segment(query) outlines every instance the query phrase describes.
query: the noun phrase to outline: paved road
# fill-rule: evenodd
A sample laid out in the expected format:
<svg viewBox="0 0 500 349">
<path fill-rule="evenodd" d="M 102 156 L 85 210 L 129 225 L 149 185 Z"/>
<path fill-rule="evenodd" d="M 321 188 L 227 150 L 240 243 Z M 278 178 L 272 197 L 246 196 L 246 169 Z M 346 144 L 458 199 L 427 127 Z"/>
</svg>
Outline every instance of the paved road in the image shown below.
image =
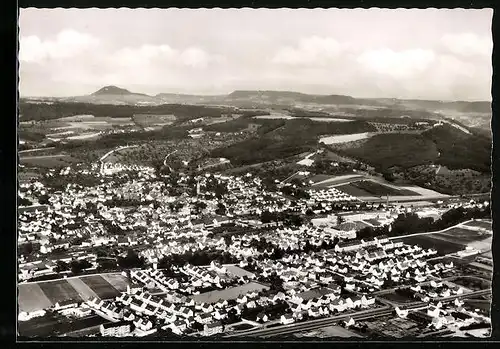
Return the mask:
<svg viewBox="0 0 500 349">
<path fill-rule="evenodd" d="M 49 158 L 53 158 L 62 157 L 66 155 L 64 154 L 57 154 L 53 155 L 45 155 L 31 156 L 27 156 L 21 157 L 22 160 L 35 159 Z"/>
<path fill-rule="evenodd" d="M 462 225 L 472 221 L 474 220 L 467 220 L 469 221 L 462 222 L 453 226 L 442 230 L 436 231 L 427 232 L 417 233 L 406 235 L 391 237 L 389 237 L 389 240 L 399 239 L 404 238 L 416 236 L 427 235 L 440 233 L 445 232 L 448 230 L 462 226 Z"/>
<path fill-rule="evenodd" d="M 52 282 L 56 281 L 65 280 L 76 278 L 99 275 L 116 274 L 120 274 L 123 272 L 117 271 L 115 272 L 104 272 L 89 274 L 85 274 L 67 277 L 65 278 L 58 278 L 46 280 L 33 281 L 23 282 L 18 282 L 18 285 L 34 284 L 41 283 Z"/>
<path fill-rule="evenodd" d="M 119 151 L 125 149 L 138 147 L 138 145 L 134 145 L 130 146 L 122 146 L 112 150 L 107 153 L 100 158 L 100 162 L 101 161 L 105 160 L 108 156 L 117 151 Z"/>
<path fill-rule="evenodd" d="M 466 293 L 459 295 L 455 295 L 448 297 L 441 298 L 439 297 L 433 298 L 433 301 L 449 301 L 454 300 L 460 298 L 469 298 L 478 296 L 491 294 L 492 290 L 490 289 L 486 289 L 488 290 L 483 290 L 475 291 L 470 293 Z"/>
<path fill-rule="evenodd" d="M 55 147 L 47 147 L 45 148 L 40 148 L 30 149 L 18 151 L 18 153 L 26 153 L 39 151 L 55 149 Z"/>
</svg>

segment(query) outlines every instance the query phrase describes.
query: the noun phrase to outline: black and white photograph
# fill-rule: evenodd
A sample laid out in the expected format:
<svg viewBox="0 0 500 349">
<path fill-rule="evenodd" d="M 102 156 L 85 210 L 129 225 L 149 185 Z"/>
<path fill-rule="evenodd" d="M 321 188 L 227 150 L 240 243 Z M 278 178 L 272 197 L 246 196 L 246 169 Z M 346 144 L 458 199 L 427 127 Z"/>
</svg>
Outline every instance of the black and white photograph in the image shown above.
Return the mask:
<svg viewBox="0 0 500 349">
<path fill-rule="evenodd" d="M 17 337 L 19 341 L 74 340 L 229 340 L 375 340 L 457 338 L 490 338 L 493 275 L 491 194 L 492 184 L 492 9 L 286 9 L 240 9 L 24 8 L 19 10 L 18 52 L 17 281 Z"/>
</svg>

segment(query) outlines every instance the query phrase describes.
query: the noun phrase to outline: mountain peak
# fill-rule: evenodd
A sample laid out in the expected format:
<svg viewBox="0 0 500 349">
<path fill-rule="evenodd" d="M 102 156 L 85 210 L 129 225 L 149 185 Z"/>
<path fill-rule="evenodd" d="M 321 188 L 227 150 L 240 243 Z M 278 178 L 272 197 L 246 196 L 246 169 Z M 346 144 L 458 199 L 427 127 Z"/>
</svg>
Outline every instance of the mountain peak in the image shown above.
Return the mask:
<svg viewBox="0 0 500 349">
<path fill-rule="evenodd" d="M 111 86 L 106 86 L 91 94 L 94 95 L 126 95 L 133 94 L 133 93 L 125 89 L 119 88 L 120 87 L 109 85 Z"/>
</svg>

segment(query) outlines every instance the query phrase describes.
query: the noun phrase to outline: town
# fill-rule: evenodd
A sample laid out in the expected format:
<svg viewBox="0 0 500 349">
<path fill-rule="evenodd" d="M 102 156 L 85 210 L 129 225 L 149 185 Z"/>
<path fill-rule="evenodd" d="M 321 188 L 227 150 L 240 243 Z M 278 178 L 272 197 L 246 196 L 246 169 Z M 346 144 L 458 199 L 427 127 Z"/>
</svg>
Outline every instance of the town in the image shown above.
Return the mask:
<svg viewBox="0 0 500 349">
<path fill-rule="evenodd" d="M 45 178 L 69 178 L 76 173 L 98 179 L 90 186 L 68 183 L 64 190 L 55 190 L 43 184 L 44 178 L 20 184 L 19 199 L 28 205 L 19 207 L 19 318 L 21 329 L 26 325 L 26 333 L 37 332 L 38 324 L 58 318 L 64 324 L 58 336 L 180 336 L 267 337 L 314 333 L 329 327 L 334 336 L 395 336 L 389 328 L 399 326 L 420 336 L 440 334 L 472 336 L 486 335 L 491 325 L 486 304 L 491 297 L 491 225 L 488 202 L 453 198 L 426 203 L 366 202 L 332 187 L 325 189 L 306 189 L 305 183 L 276 181 L 275 189 L 269 189 L 262 179 L 250 173 L 240 176 L 206 172 L 196 175 L 156 170 L 146 166 L 129 166 L 108 163 L 49 170 Z M 456 230 L 465 243 L 446 242 L 447 231 Z M 425 221 L 436 227 L 430 231 L 410 231 Z M 306 191 L 306 195 L 292 196 L 294 190 Z M 169 188 L 182 189 L 173 196 Z M 488 244 L 469 244 L 490 239 Z"/>
<path fill-rule="evenodd" d="M 18 63 L 16 222 L 17 339 L 21 342 L 52 340 L 94 342 L 376 341 L 390 339 L 434 342 L 447 339 L 484 340 L 495 335 L 492 317 L 494 180 L 491 83 L 492 9 L 278 9 L 218 8 L 191 10 L 181 9 L 20 8 L 18 19 Z"/>
</svg>

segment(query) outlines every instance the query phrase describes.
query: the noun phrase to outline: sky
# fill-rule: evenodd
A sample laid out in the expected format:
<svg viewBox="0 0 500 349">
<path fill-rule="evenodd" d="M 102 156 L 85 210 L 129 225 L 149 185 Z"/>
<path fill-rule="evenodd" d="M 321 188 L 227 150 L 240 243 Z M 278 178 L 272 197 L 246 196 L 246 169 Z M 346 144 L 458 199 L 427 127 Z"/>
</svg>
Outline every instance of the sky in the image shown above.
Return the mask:
<svg viewBox="0 0 500 349">
<path fill-rule="evenodd" d="M 76 96 L 89 94 L 106 85 L 115 85 L 136 92 L 151 94 L 163 93 L 224 94 L 237 90 L 277 90 L 321 94 L 339 94 L 357 97 L 451 100 L 491 100 L 491 55 L 492 51 L 491 22 L 493 10 L 452 9 L 195 9 L 20 9 L 19 26 L 20 96 Z"/>
</svg>

